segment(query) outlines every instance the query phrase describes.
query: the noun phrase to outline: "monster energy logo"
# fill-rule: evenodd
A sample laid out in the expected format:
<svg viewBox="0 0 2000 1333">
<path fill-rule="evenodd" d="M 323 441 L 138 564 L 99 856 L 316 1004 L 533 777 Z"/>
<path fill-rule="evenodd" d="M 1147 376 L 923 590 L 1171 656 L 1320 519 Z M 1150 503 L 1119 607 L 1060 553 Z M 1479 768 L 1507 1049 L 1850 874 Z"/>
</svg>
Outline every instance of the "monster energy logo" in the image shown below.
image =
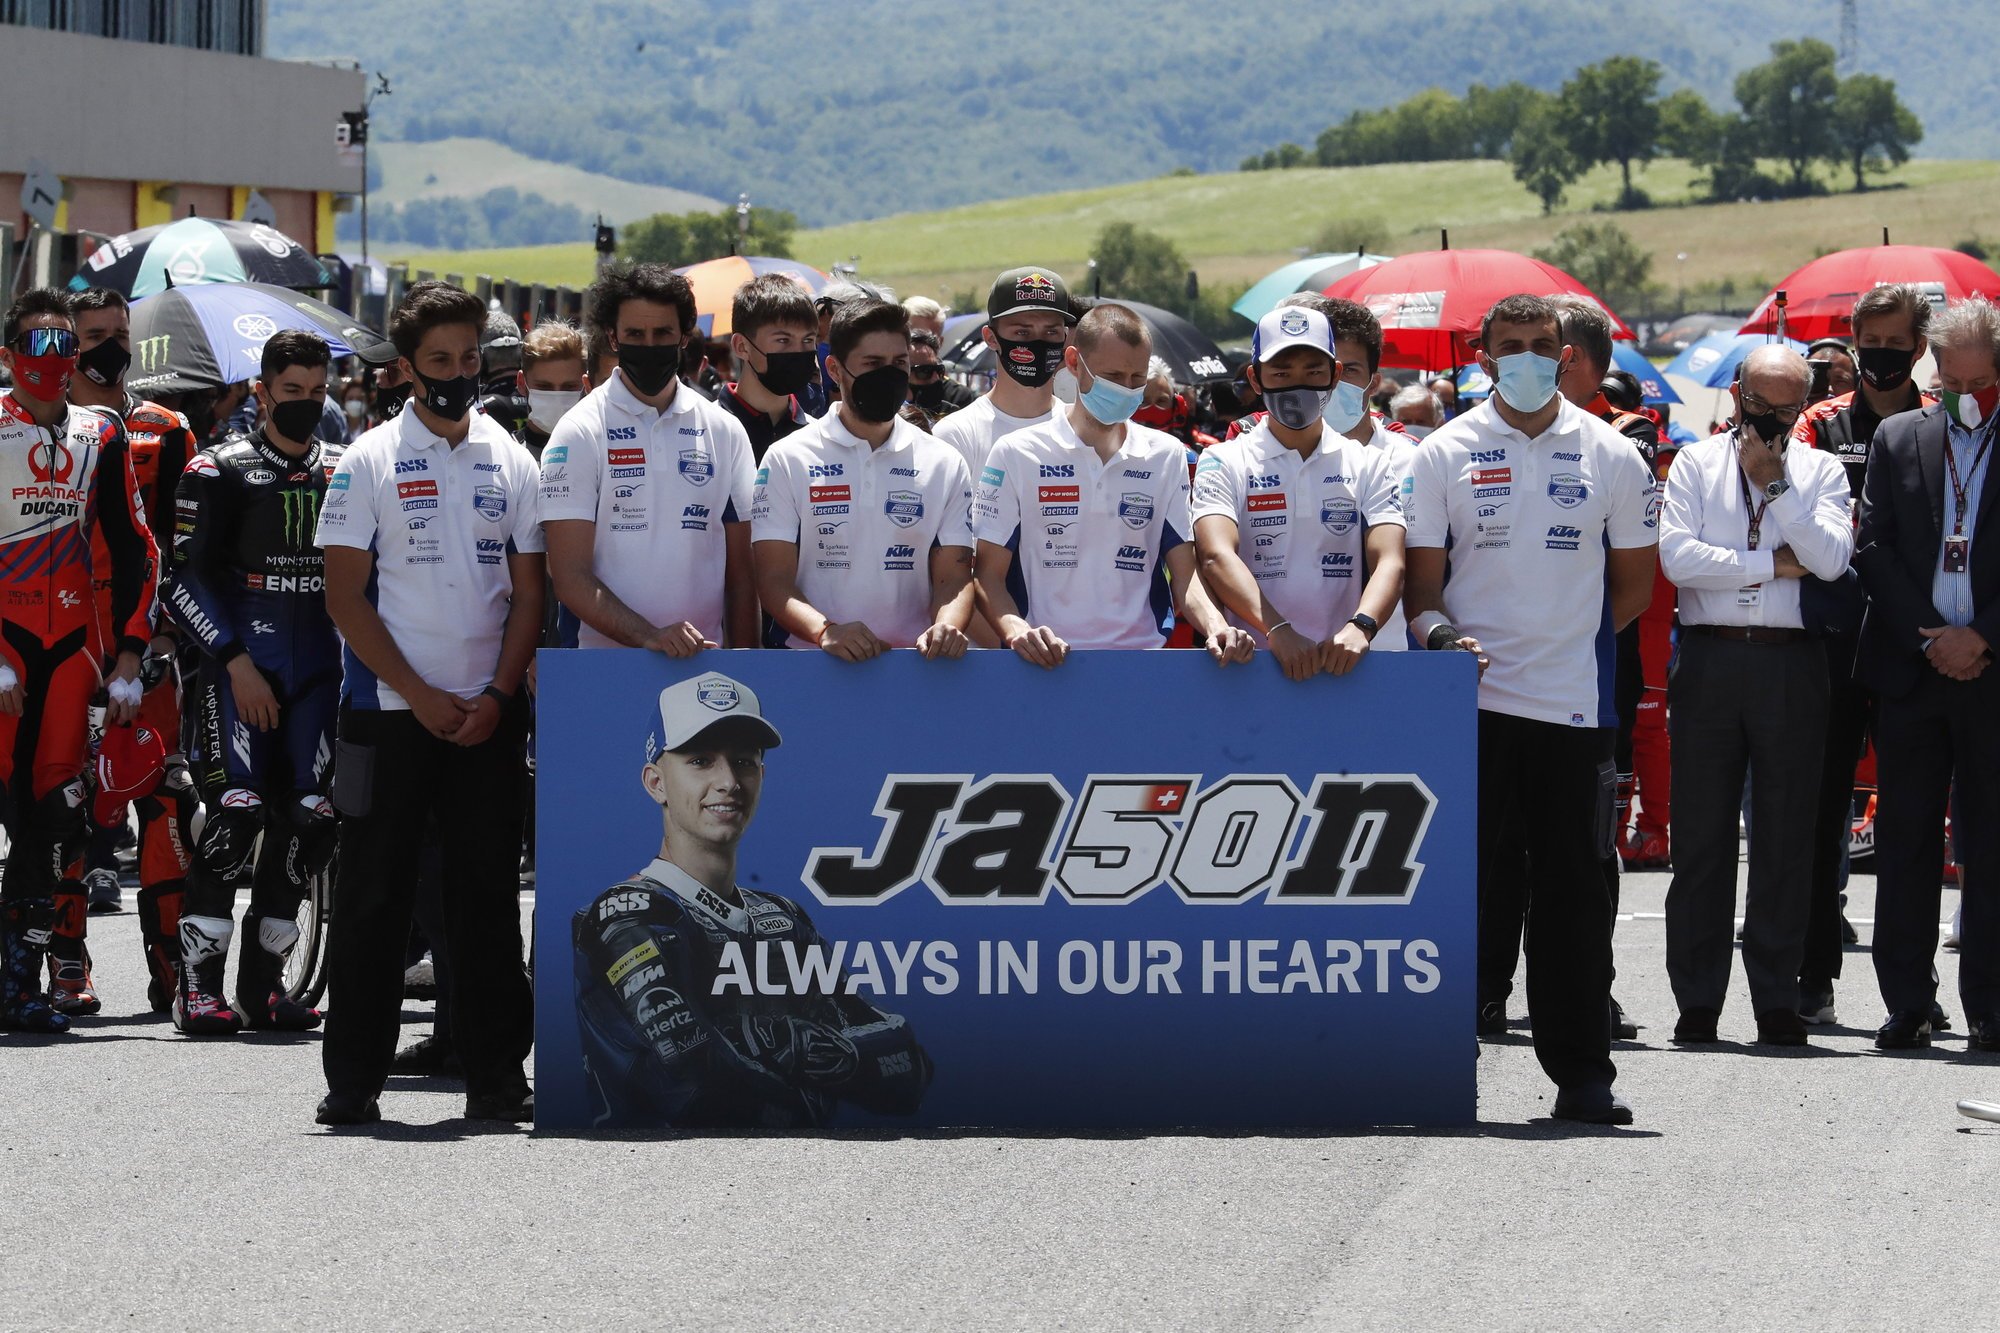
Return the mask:
<svg viewBox="0 0 2000 1333">
<path fill-rule="evenodd" d="M 135 360 L 141 373 L 155 373 L 165 368 L 172 335 L 159 335 L 136 341 L 133 348 Z"/>
<path fill-rule="evenodd" d="M 291 549 L 297 551 L 313 549 L 315 543 L 316 527 L 320 504 L 320 494 L 315 488 L 288 488 L 281 492 L 284 510 L 284 537 Z"/>
</svg>

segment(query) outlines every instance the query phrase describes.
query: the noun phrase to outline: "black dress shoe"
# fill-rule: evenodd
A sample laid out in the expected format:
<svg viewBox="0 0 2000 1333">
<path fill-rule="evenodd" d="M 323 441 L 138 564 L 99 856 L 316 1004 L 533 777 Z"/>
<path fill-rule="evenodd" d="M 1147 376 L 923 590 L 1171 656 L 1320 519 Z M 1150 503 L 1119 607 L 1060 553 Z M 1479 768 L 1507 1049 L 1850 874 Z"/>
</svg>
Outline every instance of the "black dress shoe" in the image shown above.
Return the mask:
<svg viewBox="0 0 2000 1333">
<path fill-rule="evenodd" d="M 1877 1048 L 1887 1050 L 1928 1048 L 1931 1044 L 1932 1025 L 1928 1016 L 1921 1011 L 1905 1011 L 1893 1015 L 1876 1033 L 1874 1043 Z"/>
<path fill-rule="evenodd" d="M 464 1119 L 524 1123 L 532 1123 L 534 1119 L 534 1093 L 525 1087 L 468 1094 L 464 1114 Z"/>
<path fill-rule="evenodd" d="M 1975 1051 L 2000 1053 L 2000 1016 L 1986 1016 L 1969 1020 L 1968 1049 Z"/>
<path fill-rule="evenodd" d="M 450 1040 L 433 1034 L 418 1041 L 398 1052 L 392 1059 L 392 1072 L 397 1074 L 462 1076 L 463 1069 Z"/>
<path fill-rule="evenodd" d="M 1612 1029 L 1614 1038 L 1622 1040 L 1636 1040 L 1638 1035 L 1638 1027 L 1627 1015 L 1615 997 L 1610 1002 Z"/>
<path fill-rule="evenodd" d="M 1933 1001 L 1930 1016 L 1930 1024 L 1934 1032 L 1944 1032 L 1952 1030 L 1952 1023 L 1950 1017 L 1943 1009 L 1940 1002 Z"/>
<path fill-rule="evenodd" d="M 1720 1017 L 1720 1010 L 1704 1007 L 1696 1007 L 1683 1010 L 1677 1022 L 1673 1038 L 1676 1043 L 1713 1043 L 1718 1041 L 1717 1025 Z"/>
<path fill-rule="evenodd" d="M 1483 1002 L 1479 1007 L 1475 1031 L 1478 1037 L 1504 1035 L 1508 1029 L 1508 1024 L 1505 1001 L 1496 1001 Z"/>
<path fill-rule="evenodd" d="M 1551 1113 L 1554 1119 L 1594 1124 L 1625 1125 L 1633 1122 L 1633 1110 L 1606 1086 L 1560 1088 Z"/>
<path fill-rule="evenodd" d="M 1798 1012 L 1785 1007 L 1766 1011 L 1757 1015 L 1757 1043 L 1784 1046 L 1805 1046 L 1807 1042 L 1806 1024 Z"/>
<path fill-rule="evenodd" d="M 317 1105 L 316 1122 L 323 1125 L 358 1125 L 378 1122 L 381 1118 L 377 1098 L 356 1094 L 331 1092 Z"/>
</svg>

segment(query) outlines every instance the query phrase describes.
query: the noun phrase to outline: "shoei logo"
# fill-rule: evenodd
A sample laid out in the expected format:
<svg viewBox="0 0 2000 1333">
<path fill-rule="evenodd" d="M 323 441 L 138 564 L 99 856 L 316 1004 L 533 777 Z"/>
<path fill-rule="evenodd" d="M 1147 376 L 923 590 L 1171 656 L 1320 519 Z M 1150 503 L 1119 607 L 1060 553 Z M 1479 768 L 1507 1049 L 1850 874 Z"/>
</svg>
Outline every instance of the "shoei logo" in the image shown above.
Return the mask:
<svg viewBox="0 0 2000 1333">
<path fill-rule="evenodd" d="M 1421 779 L 1411 774 L 1319 776 L 1304 796 L 1285 775 L 1225 775 L 1207 784 L 1198 775 L 1090 776 L 1075 798 L 1051 776 L 889 775 L 873 808 L 882 823 L 872 847 L 822 847 L 811 852 L 801 879 L 825 903 L 880 901 L 921 883 L 946 904 L 1037 904 L 1054 893 L 1079 905 L 1135 902 L 1162 887 L 1190 903 L 1240 903 L 1261 895 L 1272 904 L 1345 902 L 1395 904 L 1410 902 L 1425 867 L 1418 857 L 1437 801 Z"/>
<path fill-rule="evenodd" d="M 724 678 L 711 678 L 702 681 L 697 685 L 696 697 L 698 702 L 714 711 L 726 712 L 737 708 L 741 701 L 741 695 L 735 684 Z"/>
</svg>

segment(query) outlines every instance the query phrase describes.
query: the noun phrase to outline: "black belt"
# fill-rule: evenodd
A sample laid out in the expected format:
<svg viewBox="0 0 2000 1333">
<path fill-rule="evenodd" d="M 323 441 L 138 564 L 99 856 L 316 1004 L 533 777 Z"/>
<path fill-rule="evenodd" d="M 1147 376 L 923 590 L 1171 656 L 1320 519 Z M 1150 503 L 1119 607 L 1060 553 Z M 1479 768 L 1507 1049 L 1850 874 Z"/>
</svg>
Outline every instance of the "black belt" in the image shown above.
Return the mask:
<svg viewBox="0 0 2000 1333">
<path fill-rule="evenodd" d="M 1682 632 L 1732 642 L 1759 644 L 1787 644 L 1806 641 L 1811 638 L 1806 630 L 1799 628 L 1751 626 L 1725 626 L 1698 624 L 1682 626 Z"/>
</svg>

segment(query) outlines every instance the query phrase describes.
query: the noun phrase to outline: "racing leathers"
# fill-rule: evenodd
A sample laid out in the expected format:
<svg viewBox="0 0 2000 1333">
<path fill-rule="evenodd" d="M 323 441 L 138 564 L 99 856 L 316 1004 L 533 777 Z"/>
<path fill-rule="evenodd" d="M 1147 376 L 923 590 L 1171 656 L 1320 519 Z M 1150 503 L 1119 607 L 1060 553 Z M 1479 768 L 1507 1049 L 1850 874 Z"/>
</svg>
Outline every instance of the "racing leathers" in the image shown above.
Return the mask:
<svg viewBox="0 0 2000 1333">
<path fill-rule="evenodd" d="M 286 997 L 279 974 L 300 933 L 294 919 L 313 877 L 323 871 L 335 848 L 336 824 L 328 793 L 340 675 L 338 638 L 325 606 L 322 556 L 313 539 L 327 480 L 317 443 L 294 459 L 259 433 L 233 437 L 194 456 L 178 485 L 168 607 L 183 635 L 200 653 L 188 711 L 187 756 L 208 815 L 191 866 L 180 924 L 181 974 L 173 1005 L 177 1027 L 194 1035 L 227 1035 L 243 1025 L 300 1029 L 319 1025 L 319 1013 Z M 277 700 L 277 726 L 263 730 L 244 715 L 230 671 L 244 657 Z M 222 985 L 235 891 L 248 878 L 252 886 L 233 1009 L 225 1002 Z"/>
<path fill-rule="evenodd" d="M 799 1128 L 824 1126 L 843 1100 L 878 1115 L 913 1115 L 928 1088 L 933 1066 L 906 1021 L 846 991 L 847 976 L 798 904 L 777 895 L 738 889 L 739 903 L 728 902 L 668 861 L 657 860 L 642 873 L 604 893 L 572 918 L 579 1029 L 586 1080 L 600 1126 Z M 757 975 L 759 951 L 766 951 L 769 975 L 809 977 L 802 989 L 780 994 L 746 993 L 728 974 Z"/>
<path fill-rule="evenodd" d="M 150 634 L 157 553 L 136 498 L 123 427 L 113 416 L 68 404 L 54 429 L 38 426 L 25 403 L 10 393 L 0 395 L 0 628 L 0 675 L 20 684 L 21 713 L 0 715 L 0 774 L 10 846 L 4 883 L 4 964 L 0 964 L 0 1025 L 60 1032 L 68 1025 L 41 990 L 41 965 L 55 925 L 55 895 L 69 859 L 80 850 L 86 815 L 84 778 L 90 704 L 101 683 L 100 651 L 144 653 Z M 101 627 L 93 586 L 92 529 L 101 530 L 111 564 L 110 621 Z"/>
</svg>

